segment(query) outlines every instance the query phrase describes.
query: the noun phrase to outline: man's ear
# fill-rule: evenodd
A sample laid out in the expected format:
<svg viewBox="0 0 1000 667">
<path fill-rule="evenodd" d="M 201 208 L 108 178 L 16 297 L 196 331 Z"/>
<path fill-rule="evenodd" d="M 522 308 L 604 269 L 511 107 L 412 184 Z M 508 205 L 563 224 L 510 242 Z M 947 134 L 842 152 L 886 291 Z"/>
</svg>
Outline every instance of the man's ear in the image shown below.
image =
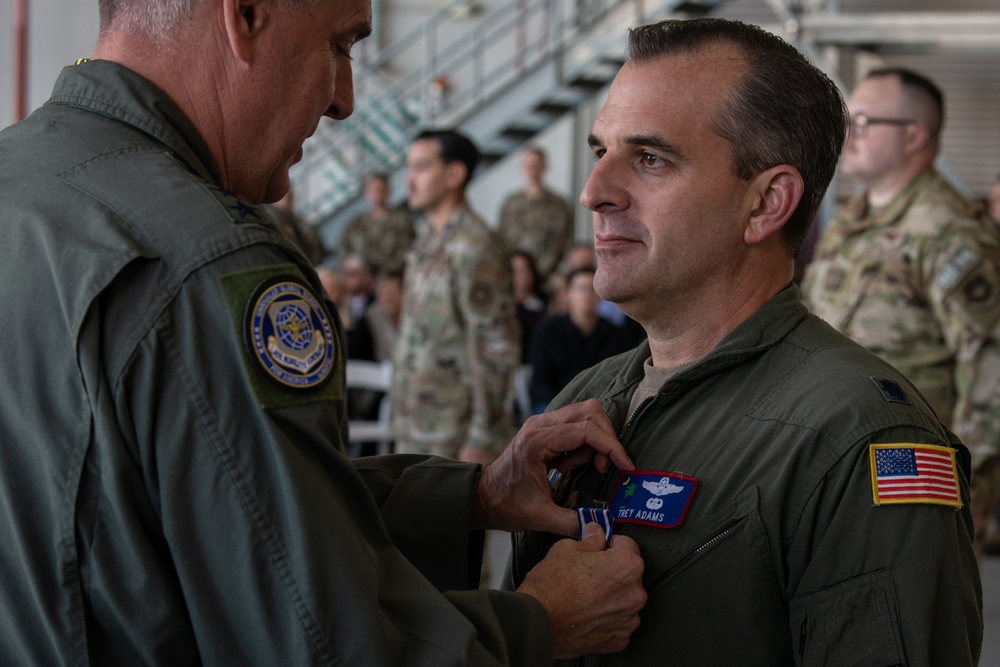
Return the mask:
<svg viewBox="0 0 1000 667">
<path fill-rule="evenodd" d="M 248 63 L 253 60 L 257 38 L 269 19 L 271 6 L 270 0 L 221 0 L 224 14 L 224 23 L 231 52 L 240 60 Z"/>
<path fill-rule="evenodd" d="M 931 140 L 931 136 L 930 129 L 923 122 L 917 122 L 909 125 L 904 128 L 905 136 L 904 140 L 906 148 L 914 152 L 918 152 L 924 150 Z"/>
<path fill-rule="evenodd" d="M 467 180 L 468 171 L 466 165 L 462 162 L 457 160 L 447 164 L 445 171 L 445 182 L 449 189 L 455 190 L 462 189 Z"/>
<path fill-rule="evenodd" d="M 796 209 L 804 192 L 804 181 L 797 169 L 789 165 L 778 165 L 758 174 L 753 180 L 753 185 L 750 192 L 755 198 L 744 232 L 744 242 L 753 245 L 763 241 L 774 233 L 780 231 Z"/>
</svg>

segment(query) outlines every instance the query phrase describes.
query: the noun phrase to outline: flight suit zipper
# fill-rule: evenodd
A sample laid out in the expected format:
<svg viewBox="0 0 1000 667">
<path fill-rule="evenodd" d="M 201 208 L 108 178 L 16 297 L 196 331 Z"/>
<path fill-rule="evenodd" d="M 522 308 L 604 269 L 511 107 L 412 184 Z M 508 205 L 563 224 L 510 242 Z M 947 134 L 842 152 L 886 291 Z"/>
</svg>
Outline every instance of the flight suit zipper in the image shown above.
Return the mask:
<svg viewBox="0 0 1000 667">
<path fill-rule="evenodd" d="M 610 503 L 610 493 L 609 483 L 618 478 L 619 470 L 613 464 L 601 478 L 598 485 L 598 492 L 594 494 L 594 504 L 605 510 Z M 643 399 L 627 419 L 618 433 L 618 440 L 624 444 L 624 437 L 627 432 L 641 414 L 656 397 L 655 393 Z M 585 667 L 587 660 L 587 656 L 580 656 L 573 661 L 573 667 Z M 607 656 L 594 656 L 598 664 L 607 664 Z"/>
<path fill-rule="evenodd" d="M 598 490 L 594 495 L 594 504 L 605 510 L 608 507 L 611 499 L 610 494 L 614 489 L 609 488 L 609 483 L 617 479 L 620 472 L 616 466 L 612 465 L 606 473 L 602 476 L 598 485 Z M 636 420 L 653 401 L 658 395 L 654 394 L 643 399 L 632 413 L 627 419 L 618 433 L 618 440 L 624 444 L 624 439 L 626 434 L 630 429 Z"/>
</svg>

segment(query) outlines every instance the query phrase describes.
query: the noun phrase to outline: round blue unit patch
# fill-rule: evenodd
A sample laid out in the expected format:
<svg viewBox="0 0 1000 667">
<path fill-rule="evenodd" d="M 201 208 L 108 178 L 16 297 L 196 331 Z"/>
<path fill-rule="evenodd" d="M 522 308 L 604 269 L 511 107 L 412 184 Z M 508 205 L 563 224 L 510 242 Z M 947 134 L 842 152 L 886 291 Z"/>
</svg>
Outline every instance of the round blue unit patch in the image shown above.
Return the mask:
<svg viewBox="0 0 1000 667">
<path fill-rule="evenodd" d="M 290 278 L 270 280 L 258 289 L 247 311 L 247 339 L 250 350 L 268 376 L 285 386 L 300 389 L 315 388 L 329 378 L 334 364 L 334 345 L 332 328 L 325 310 L 309 289 L 297 280 Z"/>
</svg>

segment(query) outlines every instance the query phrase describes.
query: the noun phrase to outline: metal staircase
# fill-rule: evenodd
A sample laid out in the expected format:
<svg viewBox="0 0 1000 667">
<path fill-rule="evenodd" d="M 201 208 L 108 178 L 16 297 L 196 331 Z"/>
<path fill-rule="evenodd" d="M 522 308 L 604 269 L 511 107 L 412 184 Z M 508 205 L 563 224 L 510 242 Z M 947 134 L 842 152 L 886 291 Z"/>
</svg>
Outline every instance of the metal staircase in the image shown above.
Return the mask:
<svg viewBox="0 0 1000 667">
<path fill-rule="evenodd" d="M 320 225 L 349 214 L 359 204 L 362 177 L 370 171 L 396 172 L 402 167 L 410 140 L 426 127 L 461 127 L 483 151 L 485 164 L 497 160 L 545 128 L 608 84 L 620 67 L 627 28 L 674 15 L 687 16 L 706 14 L 726 0 L 519 0 L 508 2 L 457 37 L 453 15 L 469 6 L 468 0 L 454 0 L 419 28 L 370 58 L 362 58 L 355 68 L 356 113 L 344 122 L 324 119 L 313 138 L 306 143 L 302 160 L 292 173 L 298 213 Z M 409 68 L 394 77 L 386 73 L 399 69 L 402 62 Z"/>
</svg>

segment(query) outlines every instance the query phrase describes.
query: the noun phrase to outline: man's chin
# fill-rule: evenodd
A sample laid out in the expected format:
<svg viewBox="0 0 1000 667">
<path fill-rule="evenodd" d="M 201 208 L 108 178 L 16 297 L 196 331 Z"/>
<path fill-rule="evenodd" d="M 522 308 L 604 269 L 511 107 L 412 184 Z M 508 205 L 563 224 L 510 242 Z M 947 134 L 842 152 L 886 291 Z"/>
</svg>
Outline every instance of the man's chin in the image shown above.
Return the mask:
<svg viewBox="0 0 1000 667">
<path fill-rule="evenodd" d="M 287 170 L 284 170 L 280 175 L 276 174 L 266 186 L 263 198 L 261 203 L 273 203 L 278 201 L 284 197 L 290 190 L 291 186 Z"/>
</svg>

